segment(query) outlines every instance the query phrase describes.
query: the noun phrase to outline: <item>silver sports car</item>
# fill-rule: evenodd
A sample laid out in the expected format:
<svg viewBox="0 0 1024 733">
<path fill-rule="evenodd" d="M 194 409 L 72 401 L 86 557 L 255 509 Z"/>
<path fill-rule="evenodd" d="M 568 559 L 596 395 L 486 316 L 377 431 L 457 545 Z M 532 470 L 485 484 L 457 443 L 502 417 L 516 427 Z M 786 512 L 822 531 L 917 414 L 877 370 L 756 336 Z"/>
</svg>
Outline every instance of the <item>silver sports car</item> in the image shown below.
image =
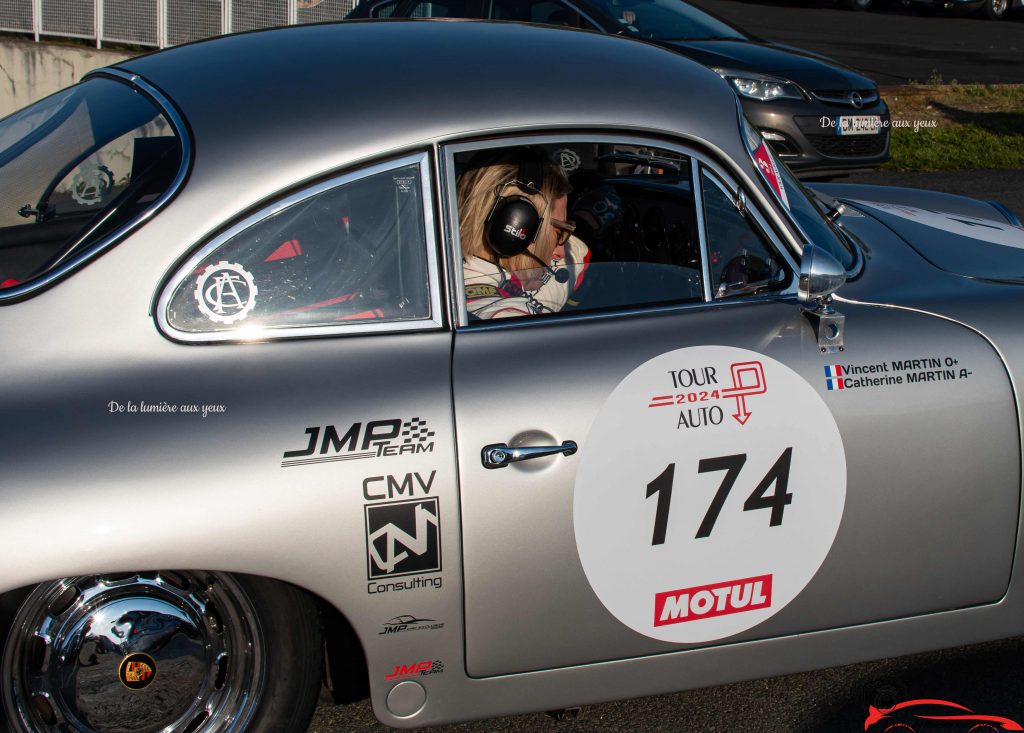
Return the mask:
<svg viewBox="0 0 1024 733">
<path fill-rule="evenodd" d="M 1024 633 L 1024 580 L 1020 571 L 1021 421 L 1016 389 L 1024 367 L 1024 229 L 1002 206 L 924 191 L 839 185 L 801 186 L 744 118 L 728 82 L 690 60 L 640 41 L 548 27 L 474 22 L 365 23 L 309 26 L 230 36 L 125 61 L 0 122 L 0 618 L 4 712 L 13 731 L 305 731 L 323 679 L 340 702 L 369 696 L 380 721 L 399 728 L 569 706 L 787 673 Z"/>
</svg>

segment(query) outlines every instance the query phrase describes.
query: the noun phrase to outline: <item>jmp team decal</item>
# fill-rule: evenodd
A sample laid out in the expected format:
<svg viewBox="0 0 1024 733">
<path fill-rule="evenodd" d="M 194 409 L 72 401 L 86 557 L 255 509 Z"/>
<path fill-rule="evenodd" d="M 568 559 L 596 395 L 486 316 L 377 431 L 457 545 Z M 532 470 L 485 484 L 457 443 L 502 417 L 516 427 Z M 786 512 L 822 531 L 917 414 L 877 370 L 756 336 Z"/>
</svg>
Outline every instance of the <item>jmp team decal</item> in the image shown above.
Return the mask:
<svg viewBox="0 0 1024 733">
<path fill-rule="evenodd" d="M 652 638 L 679 643 L 708 641 L 733 635 L 765 621 L 792 601 L 815 575 L 831 548 L 843 514 L 846 491 L 845 451 L 835 421 L 817 390 L 788 367 L 762 354 L 720 346 L 702 346 L 667 352 L 638 367 L 617 386 L 597 416 L 581 455 L 574 493 L 574 529 L 579 557 L 592 588 L 610 612 L 624 624 Z"/>
<path fill-rule="evenodd" d="M 427 453 L 433 452 L 435 432 L 429 428 L 427 420 L 415 417 L 408 419 L 396 418 L 354 423 L 340 428 L 334 425 L 309 427 L 305 429 L 306 443 L 304 447 L 283 452 L 281 467 L 290 467 L 338 461 Z"/>
<path fill-rule="evenodd" d="M 444 664 L 439 660 L 427 660 L 416 663 L 410 664 L 396 664 L 393 671 L 384 677 L 385 680 L 389 680 L 413 677 L 427 676 L 436 674 L 440 674 L 444 672 Z"/>
<path fill-rule="evenodd" d="M 377 633 L 380 635 L 390 635 L 418 631 L 439 630 L 444 627 L 444 622 L 438 622 L 433 619 L 419 618 L 409 614 L 405 614 L 391 618 L 382 624 L 383 630 Z"/>
</svg>

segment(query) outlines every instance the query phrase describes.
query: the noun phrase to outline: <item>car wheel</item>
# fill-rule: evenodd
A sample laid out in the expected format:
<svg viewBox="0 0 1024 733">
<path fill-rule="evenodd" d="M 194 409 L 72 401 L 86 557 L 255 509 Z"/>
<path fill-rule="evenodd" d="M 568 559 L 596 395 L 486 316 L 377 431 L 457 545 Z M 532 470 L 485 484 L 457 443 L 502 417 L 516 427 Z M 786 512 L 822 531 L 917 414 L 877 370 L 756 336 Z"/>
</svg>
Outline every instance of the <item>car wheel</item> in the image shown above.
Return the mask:
<svg viewBox="0 0 1024 733">
<path fill-rule="evenodd" d="M 858 11 L 865 11 L 870 9 L 873 4 L 873 0 L 844 0 L 844 4 L 848 9 Z"/>
<path fill-rule="evenodd" d="M 1006 14 L 1009 7 L 1009 0 L 985 0 L 983 7 L 983 13 L 985 17 L 991 20 L 1001 20 Z"/>
<path fill-rule="evenodd" d="M 319 690 L 323 640 L 316 605 L 307 595 L 290 586 L 260 578 L 199 571 L 72 577 L 36 586 L 21 605 L 8 632 L 2 663 L 4 709 L 14 732 L 68 731 L 156 733 L 167 729 L 187 733 L 226 733 L 230 731 L 299 732 L 307 730 Z"/>
</svg>

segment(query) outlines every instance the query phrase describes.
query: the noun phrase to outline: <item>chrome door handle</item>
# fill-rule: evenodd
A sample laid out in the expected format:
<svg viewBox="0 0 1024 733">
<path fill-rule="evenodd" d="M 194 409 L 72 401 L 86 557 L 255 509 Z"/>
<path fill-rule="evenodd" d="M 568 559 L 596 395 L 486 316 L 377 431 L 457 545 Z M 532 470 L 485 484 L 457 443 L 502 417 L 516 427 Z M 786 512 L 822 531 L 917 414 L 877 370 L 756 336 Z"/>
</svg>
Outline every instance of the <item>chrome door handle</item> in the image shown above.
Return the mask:
<svg viewBox="0 0 1024 733">
<path fill-rule="evenodd" d="M 507 467 L 510 463 L 559 454 L 571 457 L 577 450 L 577 444 L 573 441 L 564 441 L 561 446 L 511 447 L 505 444 L 494 444 L 486 446 L 482 449 L 482 463 L 485 468 L 492 469 Z"/>
</svg>

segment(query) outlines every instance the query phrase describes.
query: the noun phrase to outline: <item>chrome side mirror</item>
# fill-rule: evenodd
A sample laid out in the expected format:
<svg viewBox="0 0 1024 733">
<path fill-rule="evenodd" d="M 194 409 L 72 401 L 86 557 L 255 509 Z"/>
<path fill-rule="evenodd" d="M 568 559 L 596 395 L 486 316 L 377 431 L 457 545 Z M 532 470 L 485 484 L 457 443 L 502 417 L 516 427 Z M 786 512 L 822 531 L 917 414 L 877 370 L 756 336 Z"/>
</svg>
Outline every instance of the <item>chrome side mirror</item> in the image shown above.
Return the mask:
<svg viewBox="0 0 1024 733">
<path fill-rule="evenodd" d="M 804 307 L 804 312 L 814 327 L 821 353 L 835 353 L 844 351 L 844 334 L 845 316 L 837 312 L 831 306 L 832 295 L 846 282 L 846 273 L 842 266 L 830 253 L 812 244 L 805 244 L 801 260 L 798 289 L 798 299 L 802 302 L 812 304 Z"/>
<path fill-rule="evenodd" d="M 841 264 L 827 251 L 812 244 L 805 244 L 803 251 L 800 268 L 798 291 L 798 297 L 801 302 L 814 301 L 817 305 L 816 310 L 823 309 L 826 313 L 830 307 L 831 296 L 846 282 L 846 273 Z"/>
</svg>

